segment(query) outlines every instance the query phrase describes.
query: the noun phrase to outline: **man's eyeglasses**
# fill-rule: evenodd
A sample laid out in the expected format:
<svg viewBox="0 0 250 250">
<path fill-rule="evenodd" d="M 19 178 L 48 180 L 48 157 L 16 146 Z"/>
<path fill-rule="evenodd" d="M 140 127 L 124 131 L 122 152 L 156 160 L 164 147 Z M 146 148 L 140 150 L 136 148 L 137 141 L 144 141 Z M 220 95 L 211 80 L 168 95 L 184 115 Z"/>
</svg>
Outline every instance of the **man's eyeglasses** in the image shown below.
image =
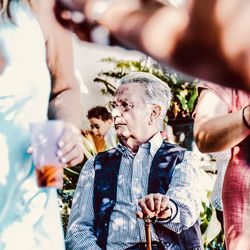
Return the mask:
<svg viewBox="0 0 250 250">
<path fill-rule="evenodd" d="M 111 101 L 106 105 L 106 110 L 107 108 L 108 112 L 112 113 L 114 109 L 117 109 L 121 112 L 127 111 L 133 108 L 135 106 L 133 105 L 135 104 L 124 101 L 119 104 L 115 103 L 117 102 Z"/>
</svg>

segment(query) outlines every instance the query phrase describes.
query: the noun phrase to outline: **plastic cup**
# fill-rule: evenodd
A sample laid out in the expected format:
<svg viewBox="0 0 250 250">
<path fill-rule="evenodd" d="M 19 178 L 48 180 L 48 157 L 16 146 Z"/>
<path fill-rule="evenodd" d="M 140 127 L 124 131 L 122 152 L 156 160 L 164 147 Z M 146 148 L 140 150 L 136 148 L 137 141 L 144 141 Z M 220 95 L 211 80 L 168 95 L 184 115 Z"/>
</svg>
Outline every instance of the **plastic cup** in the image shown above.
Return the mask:
<svg viewBox="0 0 250 250">
<path fill-rule="evenodd" d="M 38 185 L 40 187 L 46 187 L 63 188 L 63 166 L 55 152 L 58 150 L 58 142 L 63 132 L 64 128 L 64 121 L 55 120 L 53 121 L 39 122 L 30 124 L 31 140 L 32 151 L 33 161 L 35 165 Z"/>
</svg>

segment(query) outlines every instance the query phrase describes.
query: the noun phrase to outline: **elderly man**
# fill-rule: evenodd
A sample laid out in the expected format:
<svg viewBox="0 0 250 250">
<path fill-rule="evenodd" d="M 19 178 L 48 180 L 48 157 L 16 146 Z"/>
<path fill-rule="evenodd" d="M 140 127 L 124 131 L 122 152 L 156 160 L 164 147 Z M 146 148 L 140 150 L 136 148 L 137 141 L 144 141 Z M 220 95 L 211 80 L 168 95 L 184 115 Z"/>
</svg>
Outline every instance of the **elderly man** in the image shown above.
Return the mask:
<svg viewBox="0 0 250 250">
<path fill-rule="evenodd" d="M 146 239 L 142 217 L 148 215 L 156 218 L 151 228 L 151 234 L 153 249 L 202 249 L 198 220 L 200 199 L 197 190 L 197 175 L 193 165 L 190 153 L 176 146 L 163 141 L 160 134 L 159 130 L 171 100 L 171 93 L 169 87 L 158 78 L 148 73 L 131 73 L 121 79 L 121 84 L 115 94 L 114 102 L 109 103 L 108 108 L 113 117 L 116 131 L 120 142 L 117 147 L 99 154 L 94 159 L 88 160 L 82 170 L 74 198 L 72 210 L 69 221 L 66 243 L 68 249 L 145 249 Z"/>
</svg>

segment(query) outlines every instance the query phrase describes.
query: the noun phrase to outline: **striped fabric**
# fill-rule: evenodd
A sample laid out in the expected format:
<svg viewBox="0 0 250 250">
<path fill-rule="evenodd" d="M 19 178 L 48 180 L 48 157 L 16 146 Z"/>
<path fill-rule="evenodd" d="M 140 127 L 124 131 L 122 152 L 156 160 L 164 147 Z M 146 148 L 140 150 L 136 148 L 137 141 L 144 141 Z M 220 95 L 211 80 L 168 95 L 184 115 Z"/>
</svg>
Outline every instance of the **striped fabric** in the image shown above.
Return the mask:
<svg viewBox="0 0 250 250">
<path fill-rule="evenodd" d="M 224 178 L 229 161 L 231 157 L 231 152 L 230 150 L 226 150 L 226 151 L 217 152 L 215 153 L 211 153 L 211 155 L 216 159 L 217 177 L 214 186 L 213 191 L 211 197 L 211 202 L 214 207 L 218 210 L 223 211 L 222 196 L 222 190 L 224 179 Z"/>
<path fill-rule="evenodd" d="M 146 241 L 145 236 L 143 220 L 136 218 L 136 212 L 139 208 L 137 204 L 139 199 L 147 195 L 148 179 L 151 164 L 154 156 L 162 143 L 161 133 L 157 133 L 148 143 L 141 145 L 136 155 L 132 155 L 126 148 L 120 144 L 116 148 L 122 152 L 122 158 L 118 177 L 117 196 L 117 202 L 112 213 L 109 228 L 109 233 L 107 243 L 107 250 L 116 250 L 124 249 L 138 243 Z M 81 173 L 76 191 L 74 197 L 72 211 L 70 216 L 66 241 L 67 249 L 72 249 L 76 250 L 85 249 L 100 249 L 96 244 L 96 239 L 93 232 L 94 216 L 93 205 L 94 161 L 93 159 L 86 162 Z M 197 173 L 192 163 L 192 156 L 190 152 L 187 152 L 182 163 L 176 166 L 170 186 L 167 195 L 172 199 L 173 214 L 174 220 L 160 222 L 173 231 L 178 232 L 188 228 L 194 224 L 198 218 L 200 209 L 200 202 L 197 188 Z M 158 238 L 152 226 L 151 230 L 152 240 L 158 242 Z M 174 209 L 176 204 L 179 209 Z"/>
</svg>

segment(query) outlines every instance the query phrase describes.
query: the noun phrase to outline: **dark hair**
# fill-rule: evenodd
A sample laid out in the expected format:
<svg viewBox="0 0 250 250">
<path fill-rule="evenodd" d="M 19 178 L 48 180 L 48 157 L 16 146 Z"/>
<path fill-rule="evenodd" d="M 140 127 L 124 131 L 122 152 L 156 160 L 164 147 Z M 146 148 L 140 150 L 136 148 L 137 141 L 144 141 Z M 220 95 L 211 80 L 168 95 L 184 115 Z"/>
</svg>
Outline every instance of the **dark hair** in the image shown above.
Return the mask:
<svg viewBox="0 0 250 250">
<path fill-rule="evenodd" d="M 88 119 L 94 118 L 101 119 L 104 121 L 106 121 L 110 119 L 112 119 L 112 117 L 110 113 L 109 113 L 105 107 L 101 106 L 97 106 L 93 108 L 88 111 L 87 116 Z"/>
</svg>

